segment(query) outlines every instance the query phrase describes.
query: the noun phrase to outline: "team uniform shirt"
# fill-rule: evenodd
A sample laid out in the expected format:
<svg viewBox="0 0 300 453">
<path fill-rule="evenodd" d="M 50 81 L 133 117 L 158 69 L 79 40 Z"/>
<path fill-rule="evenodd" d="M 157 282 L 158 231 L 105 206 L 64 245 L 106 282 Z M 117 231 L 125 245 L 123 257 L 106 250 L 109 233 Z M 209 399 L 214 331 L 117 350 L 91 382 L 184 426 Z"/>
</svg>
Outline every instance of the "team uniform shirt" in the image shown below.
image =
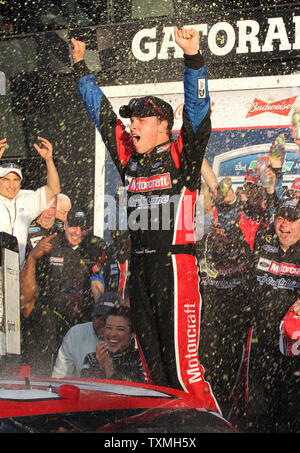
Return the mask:
<svg viewBox="0 0 300 453">
<path fill-rule="evenodd" d="M 41 212 L 47 208 L 45 187 L 41 187 L 35 191 L 27 190 L 20 190 L 16 197 L 14 199 L 10 200 L 0 195 L 0 231 L 5 232 L 14 236 L 17 238 L 19 247 L 19 257 L 20 265 L 22 268 L 25 258 L 28 230 L 30 224 Z"/>
<path fill-rule="evenodd" d="M 77 324 L 70 329 L 65 336 L 59 349 L 52 375 L 52 377 L 58 378 L 69 377 L 80 377 L 80 375 L 86 355 L 96 351 L 96 347 L 99 342 L 99 339 L 94 330 L 92 321 L 87 323 Z"/>
<path fill-rule="evenodd" d="M 267 219 L 267 210 L 256 210 L 248 203 L 236 199 L 231 203 L 221 203 L 216 205 L 215 221 L 223 230 L 226 239 L 222 240 L 220 235 L 215 235 L 214 227 L 197 243 L 197 255 L 199 263 L 203 301 L 201 316 L 201 331 L 199 347 L 199 356 L 212 387 L 225 417 L 232 413 L 232 396 L 235 392 L 245 357 L 248 332 L 251 325 L 249 315 L 250 309 L 248 297 L 249 289 L 249 276 L 253 261 L 249 245 L 245 243 L 243 233 L 248 236 L 251 248 L 260 222 Z"/>
<path fill-rule="evenodd" d="M 252 275 L 250 282 L 249 301 L 251 305 L 252 321 L 254 327 L 250 355 L 249 384 L 249 399 L 252 403 L 250 413 L 260 429 L 283 430 L 296 432 L 299 428 L 300 376 L 300 364 L 296 357 L 285 356 L 280 352 L 279 343 L 279 327 L 283 318 L 290 307 L 300 296 L 300 240 L 285 251 L 281 249 L 278 237 L 273 230 L 261 225 L 257 230 L 253 244 L 253 259 L 254 265 L 251 271 Z M 259 403 L 263 399 L 265 405 L 262 409 Z"/>
<path fill-rule="evenodd" d="M 203 405 L 214 410 L 219 410 L 208 383 L 203 379 L 203 370 L 198 357 L 198 348 L 201 300 L 197 262 L 195 255 L 194 210 L 201 182 L 200 171 L 205 149 L 211 132 L 210 111 L 210 98 L 208 92 L 206 71 L 202 57 L 199 53 L 197 56 L 185 56 L 184 82 L 185 92 L 185 105 L 183 111 L 183 125 L 178 138 L 159 145 L 148 154 L 139 154 L 135 151 L 132 140 L 125 127 L 115 114 L 110 103 L 96 83 L 94 75 L 90 74 L 84 62 L 80 61 L 73 66 L 79 78 L 78 86 L 86 108 L 100 133 L 120 174 L 123 184 L 127 191 L 127 214 L 131 245 L 129 295 L 137 336 L 153 383 L 183 389 L 196 395 Z"/>
<path fill-rule="evenodd" d="M 243 287 L 247 287 L 248 283 L 247 266 L 247 255 L 244 254 L 245 250 L 237 244 L 229 240 L 227 244 L 220 244 L 214 240 L 213 233 L 208 233 L 197 245 L 197 254 L 200 264 L 201 284 L 205 290 L 215 289 L 217 294 L 223 291 L 228 293 L 242 291 Z"/>
<path fill-rule="evenodd" d="M 109 354 L 113 361 L 114 373 L 109 379 L 143 383 L 145 382 L 143 366 L 142 362 L 140 358 L 139 351 L 135 348 L 134 339 L 125 350 Z M 105 372 L 100 367 L 96 357 L 96 352 L 91 352 L 85 357 L 81 372 L 81 378 L 106 379 Z"/>
<path fill-rule="evenodd" d="M 28 230 L 27 251 L 27 253 L 31 251 L 39 242 L 39 241 L 48 236 L 51 235 L 56 232 L 61 232 L 64 230 L 64 226 L 63 222 L 59 219 L 56 219 L 54 224 L 51 228 L 47 229 L 43 227 L 38 223 L 37 219 L 36 219 L 31 222 L 31 223 Z"/>
<path fill-rule="evenodd" d="M 211 384 L 212 388 L 222 410 L 222 414 L 226 417 L 231 407 L 230 398 L 236 382 L 243 356 L 243 349 L 249 327 L 249 308 L 248 304 L 249 278 L 248 255 L 243 245 L 229 237 L 225 243 L 212 231 L 197 244 L 197 254 L 199 261 L 203 302 L 201 316 L 201 321 L 199 351 L 200 360 L 204 367 L 207 378 Z"/>
<path fill-rule="evenodd" d="M 90 278 L 92 274 L 92 269 L 94 265 L 99 259 L 103 250 L 103 241 L 99 238 L 89 235 L 85 236 L 78 246 L 72 247 L 66 238 L 64 233 L 60 233 L 51 241 L 52 248 L 50 252 L 42 257 L 37 263 L 36 273 L 39 290 L 39 298 L 42 303 L 45 299 L 45 306 L 49 305 L 49 301 L 51 301 L 51 307 L 56 308 L 54 301 L 55 296 L 59 293 L 63 284 L 68 281 L 72 284 L 73 281 L 78 281 L 83 290 L 86 294 L 87 302 L 90 306 Z"/>
<path fill-rule="evenodd" d="M 78 247 L 72 247 L 66 239 L 64 233 L 59 233 L 52 241 L 52 247 L 51 251 L 38 260 L 36 266 L 36 277 L 38 288 L 38 292 L 32 312 L 28 318 L 23 318 L 21 324 L 22 335 L 21 350 L 24 359 L 33 364 L 37 361 L 36 357 L 39 356 L 39 368 L 49 369 L 54 363 L 53 356 L 55 356 L 63 338 L 69 328 L 76 324 L 90 321 L 93 308 L 93 300 L 90 288 L 90 278 L 93 266 L 98 260 L 102 252 L 102 241 L 97 237 L 86 235 Z"/>
<path fill-rule="evenodd" d="M 260 332 L 264 333 L 268 341 L 266 345 L 273 349 L 278 349 L 278 326 L 291 305 L 300 295 L 300 241 L 289 247 L 285 252 L 281 249 L 278 237 L 273 230 L 270 230 L 263 226 L 260 226 L 256 234 L 253 250 L 253 255 L 255 264 L 253 272 L 252 283 L 252 288 L 253 292 L 256 296 L 252 303 L 256 324 Z"/>
</svg>

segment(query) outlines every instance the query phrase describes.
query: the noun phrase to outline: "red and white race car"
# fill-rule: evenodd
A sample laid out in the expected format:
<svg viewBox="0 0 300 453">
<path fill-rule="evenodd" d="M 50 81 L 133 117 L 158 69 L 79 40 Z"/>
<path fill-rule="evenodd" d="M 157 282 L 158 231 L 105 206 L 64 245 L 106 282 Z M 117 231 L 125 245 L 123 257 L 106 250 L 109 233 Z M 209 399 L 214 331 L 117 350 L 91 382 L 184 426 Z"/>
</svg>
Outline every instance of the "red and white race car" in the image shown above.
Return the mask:
<svg viewBox="0 0 300 453">
<path fill-rule="evenodd" d="M 75 379 L 31 379 L 25 376 L 14 378 L 0 378 L 0 433 L 57 433 L 61 432 L 76 433 L 233 433 L 237 431 L 223 418 L 219 414 L 209 411 L 190 395 L 182 391 L 150 385 L 130 383 L 118 381 Z"/>
</svg>

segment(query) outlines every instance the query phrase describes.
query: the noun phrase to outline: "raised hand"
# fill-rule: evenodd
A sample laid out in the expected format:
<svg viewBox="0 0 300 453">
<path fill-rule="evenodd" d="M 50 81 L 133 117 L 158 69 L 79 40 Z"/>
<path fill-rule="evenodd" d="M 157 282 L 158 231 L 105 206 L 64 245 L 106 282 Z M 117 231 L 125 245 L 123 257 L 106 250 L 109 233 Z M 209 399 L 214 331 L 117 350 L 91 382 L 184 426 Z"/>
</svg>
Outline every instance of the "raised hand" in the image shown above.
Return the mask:
<svg viewBox="0 0 300 453">
<path fill-rule="evenodd" d="M 96 345 L 96 358 L 99 364 L 99 367 L 104 370 L 106 377 L 106 378 L 110 378 L 113 375 L 114 371 L 113 362 L 111 357 L 110 357 L 106 342 L 102 341 Z"/>
<path fill-rule="evenodd" d="M 84 59 L 84 56 L 86 45 L 84 42 L 74 39 L 76 38 L 71 38 L 71 42 L 73 47 L 73 51 L 72 54 L 74 63 Z"/>
<path fill-rule="evenodd" d="M 43 159 L 47 160 L 52 159 L 52 154 L 53 148 L 51 143 L 46 139 L 38 136 L 38 140 L 42 143 L 42 147 L 41 147 L 36 144 L 33 145 L 35 149 L 36 149 Z"/>
<path fill-rule="evenodd" d="M 189 29 L 178 29 L 178 27 L 174 26 L 174 35 L 176 44 L 183 50 L 185 54 L 189 55 L 193 55 L 198 53 L 199 47 L 199 32 L 193 28 Z"/>
<path fill-rule="evenodd" d="M 1 140 L 0 141 L 0 158 L 1 158 L 4 151 L 7 143 L 7 139 L 5 138 Z"/>
<path fill-rule="evenodd" d="M 40 258 L 51 251 L 52 247 L 51 240 L 58 235 L 56 234 L 58 233 L 53 233 L 53 234 L 43 238 L 38 243 L 32 250 L 30 253 L 31 257 L 35 259 L 36 260 L 40 259 Z"/>
</svg>

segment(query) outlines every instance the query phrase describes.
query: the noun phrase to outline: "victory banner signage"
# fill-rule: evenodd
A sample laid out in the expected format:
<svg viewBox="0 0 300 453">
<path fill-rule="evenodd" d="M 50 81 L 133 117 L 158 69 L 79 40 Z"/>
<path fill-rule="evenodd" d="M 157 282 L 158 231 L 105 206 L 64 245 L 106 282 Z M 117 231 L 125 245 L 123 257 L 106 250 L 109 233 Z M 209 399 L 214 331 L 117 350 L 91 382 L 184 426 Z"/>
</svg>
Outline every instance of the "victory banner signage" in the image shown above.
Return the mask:
<svg viewBox="0 0 300 453">
<path fill-rule="evenodd" d="M 278 59 L 295 59 L 299 57 L 300 43 L 300 10 L 272 11 L 255 10 L 255 12 L 247 11 L 239 14 L 235 11 L 223 17 L 204 17 L 190 16 L 186 20 L 182 19 L 180 26 L 193 27 L 200 32 L 200 51 L 204 56 L 210 78 L 219 78 L 240 77 L 281 73 L 285 71 L 292 72 L 293 68 L 282 66 L 275 68 Z M 169 18 L 169 23 L 159 21 L 135 22 L 125 26 L 121 24 L 115 28 L 112 35 L 112 30 L 104 26 L 96 29 L 97 43 L 97 51 L 90 46 L 91 52 L 91 61 L 98 73 L 103 70 L 99 77 L 103 77 L 102 84 L 110 84 L 106 77 L 113 68 L 115 72 L 126 62 L 126 71 L 120 71 L 118 78 L 121 84 L 126 82 L 125 78 L 133 83 L 143 83 L 175 81 L 181 80 L 183 55 L 181 49 L 175 44 L 173 28 L 175 24 Z M 95 41 L 93 36 L 90 42 Z"/>
<path fill-rule="evenodd" d="M 250 56 L 253 54 L 261 56 L 267 53 L 270 59 L 270 53 L 280 54 L 283 52 L 295 52 L 300 49 L 300 15 L 286 14 L 281 16 L 265 18 L 261 16 L 255 20 L 251 19 L 238 20 L 233 23 L 222 21 L 212 24 L 204 23 L 187 25 L 198 30 L 202 39 L 202 50 L 207 49 L 212 56 L 225 56 L 229 54 L 244 55 Z M 143 61 L 149 61 L 156 58 L 163 60 L 169 58 L 169 49 L 174 50 L 173 58 L 182 58 L 182 52 L 174 42 L 173 31 L 173 27 L 163 27 L 161 38 L 158 34 L 158 26 L 150 28 L 145 28 L 137 32 L 132 41 L 132 52 L 136 59 Z"/>
</svg>

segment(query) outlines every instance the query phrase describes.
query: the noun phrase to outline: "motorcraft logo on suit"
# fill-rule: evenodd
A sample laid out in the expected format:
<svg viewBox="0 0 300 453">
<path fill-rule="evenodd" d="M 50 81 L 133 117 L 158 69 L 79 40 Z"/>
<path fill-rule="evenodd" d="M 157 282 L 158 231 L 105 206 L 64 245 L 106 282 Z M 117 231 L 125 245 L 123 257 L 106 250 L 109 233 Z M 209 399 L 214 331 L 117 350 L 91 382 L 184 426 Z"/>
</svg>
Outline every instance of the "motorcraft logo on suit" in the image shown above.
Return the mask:
<svg viewBox="0 0 300 453">
<path fill-rule="evenodd" d="M 170 173 L 164 173 L 166 174 L 155 175 L 149 178 L 145 177 L 135 178 L 132 179 L 129 186 L 128 191 L 133 192 L 146 192 L 150 190 L 155 190 L 168 189 L 172 187 L 170 176 Z"/>
<path fill-rule="evenodd" d="M 275 261 L 266 259 L 265 258 L 261 258 L 258 264 L 257 268 L 261 270 L 267 271 L 274 274 L 279 275 L 283 274 L 286 275 L 293 275 L 297 276 L 300 275 L 300 266 L 294 264 L 288 263 L 279 263 Z"/>
<path fill-rule="evenodd" d="M 277 274 L 297 275 L 300 275 L 300 266 L 294 265 L 295 264 L 283 263 L 278 263 L 274 261 L 273 260 L 270 266 L 270 272 Z"/>
</svg>

